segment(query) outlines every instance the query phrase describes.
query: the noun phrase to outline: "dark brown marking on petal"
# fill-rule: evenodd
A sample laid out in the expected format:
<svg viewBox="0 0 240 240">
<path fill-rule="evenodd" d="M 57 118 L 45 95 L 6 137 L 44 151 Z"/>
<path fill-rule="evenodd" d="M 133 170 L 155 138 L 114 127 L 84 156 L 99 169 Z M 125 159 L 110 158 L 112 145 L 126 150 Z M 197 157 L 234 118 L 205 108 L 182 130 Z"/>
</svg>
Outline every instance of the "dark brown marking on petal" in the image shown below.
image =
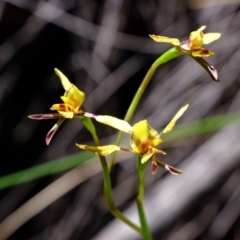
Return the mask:
<svg viewBox="0 0 240 240">
<path fill-rule="evenodd" d="M 86 110 L 84 106 L 80 106 L 78 110 L 80 112 L 84 112 L 82 113 L 86 112 Z"/>
<path fill-rule="evenodd" d="M 193 53 L 194 52 L 199 52 L 199 55 L 201 55 L 201 57 L 207 57 L 215 55 L 214 54 L 214 53 L 206 49 L 202 48 L 195 48 L 194 50 L 193 48 L 191 52 Z M 195 55 L 194 57 L 196 57 Z"/>
<path fill-rule="evenodd" d="M 154 152 L 153 148 L 149 146 L 148 148 L 148 152 L 149 154 L 153 154 Z"/>
<path fill-rule="evenodd" d="M 124 148 L 120 147 L 120 150 L 128 152 L 131 152 L 131 150 Z"/>
<path fill-rule="evenodd" d="M 208 55 L 209 53 L 210 52 L 206 49 L 202 49 L 201 52 L 202 55 Z"/>
<path fill-rule="evenodd" d="M 143 155 L 145 153 L 152 150 L 151 148 L 151 150 L 149 149 L 150 141 L 149 139 L 148 139 L 144 141 L 139 143 L 139 144 L 134 143 L 137 145 L 139 145 L 139 147 L 138 147 Z"/>
<path fill-rule="evenodd" d="M 67 111 L 68 109 L 68 107 L 64 104 L 59 104 L 59 110 L 62 111 Z"/>
</svg>

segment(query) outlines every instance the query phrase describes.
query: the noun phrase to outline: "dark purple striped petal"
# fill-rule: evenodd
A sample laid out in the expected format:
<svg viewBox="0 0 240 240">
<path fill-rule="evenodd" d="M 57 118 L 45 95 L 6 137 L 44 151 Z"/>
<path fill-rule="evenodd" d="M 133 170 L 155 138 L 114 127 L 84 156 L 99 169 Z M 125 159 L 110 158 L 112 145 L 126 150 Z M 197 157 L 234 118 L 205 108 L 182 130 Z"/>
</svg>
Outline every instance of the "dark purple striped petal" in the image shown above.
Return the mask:
<svg viewBox="0 0 240 240">
<path fill-rule="evenodd" d="M 220 82 L 219 78 L 218 77 L 218 73 L 215 67 L 209 64 L 204 58 L 200 57 L 191 57 L 195 60 L 206 70 L 214 81 L 219 82 Z"/>
<path fill-rule="evenodd" d="M 179 175 L 183 173 L 182 171 L 178 169 L 164 163 L 158 160 L 157 161 L 157 165 L 165 169 L 171 173 L 171 174 L 175 175 Z"/>
<path fill-rule="evenodd" d="M 47 134 L 46 138 L 45 139 L 47 145 L 49 145 L 51 140 L 55 134 L 57 130 L 58 130 L 60 126 L 64 121 L 65 120 L 64 118 L 60 118 L 57 122 L 50 130 Z"/>
<path fill-rule="evenodd" d="M 62 115 L 58 113 L 54 113 L 50 114 L 35 114 L 27 116 L 31 119 L 38 120 L 44 120 L 53 119 L 57 119 L 62 117 Z"/>
</svg>

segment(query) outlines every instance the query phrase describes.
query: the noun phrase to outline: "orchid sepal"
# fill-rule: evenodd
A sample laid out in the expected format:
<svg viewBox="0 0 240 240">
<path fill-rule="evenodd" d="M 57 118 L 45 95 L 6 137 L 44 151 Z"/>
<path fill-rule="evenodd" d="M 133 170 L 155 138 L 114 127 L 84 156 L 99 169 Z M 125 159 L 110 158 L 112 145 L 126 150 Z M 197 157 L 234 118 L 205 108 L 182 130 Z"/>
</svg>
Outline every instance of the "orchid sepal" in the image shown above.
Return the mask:
<svg viewBox="0 0 240 240">
<path fill-rule="evenodd" d="M 98 146 L 93 146 L 80 144 L 76 144 L 76 146 L 82 149 L 90 151 L 96 154 L 101 156 L 105 156 L 110 154 L 116 151 L 122 150 L 120 149 L 121 148 L 115 145 Z"/>
</svg>

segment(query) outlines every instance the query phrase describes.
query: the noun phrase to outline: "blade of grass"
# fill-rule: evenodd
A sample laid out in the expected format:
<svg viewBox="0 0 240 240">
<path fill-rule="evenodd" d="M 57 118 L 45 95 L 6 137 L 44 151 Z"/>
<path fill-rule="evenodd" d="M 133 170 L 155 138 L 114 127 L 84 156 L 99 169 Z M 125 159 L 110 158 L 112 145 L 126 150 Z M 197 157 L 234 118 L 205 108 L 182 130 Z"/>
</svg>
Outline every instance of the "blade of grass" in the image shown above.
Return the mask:
<svg viewBox="0 0 240 240">
<path fill-rule="evenodd" d="M 179 139 L 183 138 L 190 137 L 202 134 L 211 133 L 219 130 L 230 125 L 233 125 L 240 124 L 240 113 L 238 112 L 234 112 L 236 113 L 231 113 L 223 115 L 219 115 L 195 121 L 182 124 L 176 125 L 173 131 L 163 136 L 164 142 L 168 142 Z"/>
<path fill-rule="evenodd" d="M 54 174 L 68 170 L 81 165 L 87 161 L 88 161 L 94 157 L 96 156 L 92 153 L 86 151 L 79 153 L 75 154 L 58 159 L 45 163 L 26 169 L 4 176 L 0 177 L 0 190 L 6 188 L 23 183 L 37 179 L 46 176 Z"/>
<path fill-rule="evenodd" d="M 23 204 L 7 217 L 4 221 L 0 223 L 0 240 L 5 240 L 10 236 L 20 227 L 29 220 L 62 196 L 89 178 L 95 175 L 101 171 L 101 166 L 96 162 L 92 161 L 85 164 L 84 163 L 81 167 L 77 167 L 69 171 L 50 184 L 49 185 Z"/>
</svg>

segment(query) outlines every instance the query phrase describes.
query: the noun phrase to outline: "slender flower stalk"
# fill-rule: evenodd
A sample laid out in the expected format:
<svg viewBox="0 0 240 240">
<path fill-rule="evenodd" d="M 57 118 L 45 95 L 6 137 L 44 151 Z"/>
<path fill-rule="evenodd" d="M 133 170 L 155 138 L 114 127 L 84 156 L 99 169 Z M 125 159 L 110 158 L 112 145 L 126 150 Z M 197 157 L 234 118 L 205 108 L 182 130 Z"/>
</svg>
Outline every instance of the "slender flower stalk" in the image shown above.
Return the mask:
<svg viewBox="0 0 240 240">
<path fill-rule="evenodd" d="M 123 215 L 117 208 L 114 202 L 114 198 L 113 196 L 111 179 L 107 164 L 106 158 L 103 156 L 99 156 L 99 157 L 103 171 L 104 181 L 104 196 L 107 206 L 109 210 L 112 214 L 114 216 L 142 235 L 142 230 L 135 224 Z M 91 119 L 86 117 L 82 117 L 80 120 L 85 127 L 91 134 L 93 138 L 96 145 L 97 146 L 101 146 L 101 143 L 97 135 L 95 127 Z"/>
<path fill-rule="evenodd" d="M 113 196 L 111 179 L 106 160 L 104 156 L 99 156 L 100 161 L 102 166 L 104 179 L 104 196 L 107 206 L 109 210 L 112 214 L 114 216 L 121 221 L 136 231 L 141 235 L 143 235 L 143 232 L 141 228 L 140 228 L 135 224 L 123 215 L 117 208 L 114 202 L 114 198 Z M 83 123 L 90 132 L 93 138 L 96 145 L 96 146 L 100 146 L 101 144 L 96 132 L 95 128 L 91 120 L 86 118 Z M 90 128 L 88 127 L 91 126 Z"/>
<path fill-rule="evenodd" d="M 145 215 L 144 206 L 144 191 L 145 187 L 144 182 L 144 172 L 146 165 L 147 164 L 141 164 L 141 158 L 139 155 L 136 159 L 136 163 L 138 172 L 138 194 L 136 199 L 139 216 L 140 221 L 144 238 L 144 239 L 148 240 L 152 240 L 153 239 L 148 223 L 147 219 Z"/>
</svg>

